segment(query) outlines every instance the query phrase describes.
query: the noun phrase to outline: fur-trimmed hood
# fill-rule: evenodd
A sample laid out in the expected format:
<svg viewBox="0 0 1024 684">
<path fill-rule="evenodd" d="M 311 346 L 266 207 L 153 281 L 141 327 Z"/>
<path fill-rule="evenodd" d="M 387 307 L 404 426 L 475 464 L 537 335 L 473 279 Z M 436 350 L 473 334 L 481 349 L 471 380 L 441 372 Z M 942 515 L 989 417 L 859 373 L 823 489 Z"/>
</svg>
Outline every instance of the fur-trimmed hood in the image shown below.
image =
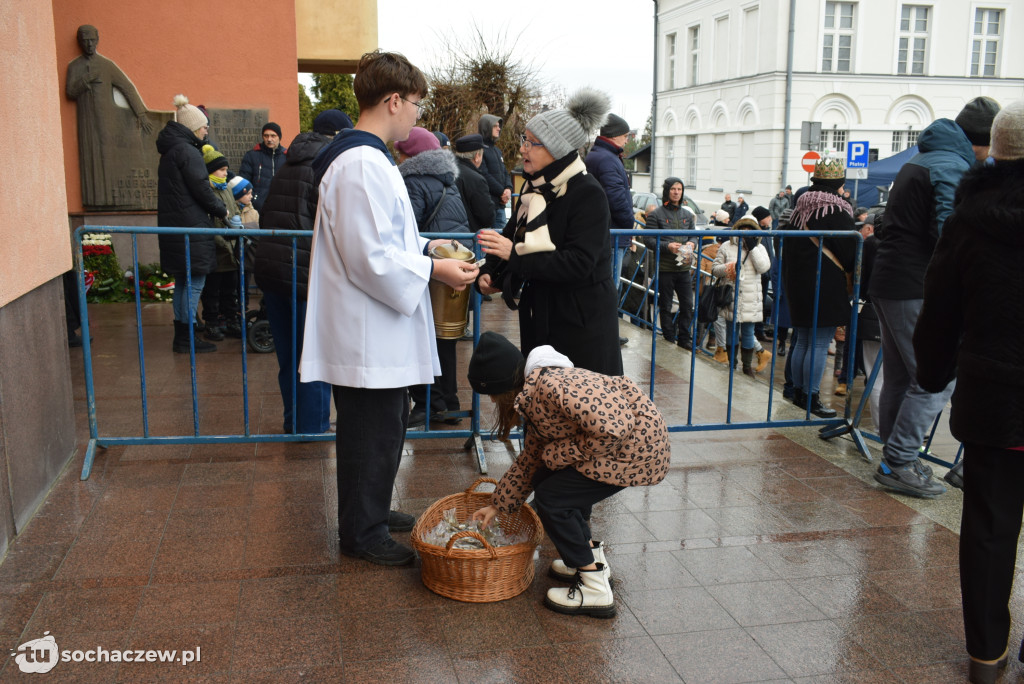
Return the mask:
<svg viewBox="0 0 1024 684">
<path fill-rule="evenodd" d="M 459 171 L 455 156 L 450 150 L 439 149 L 422 152 L 406 160 L 398 167 L 403 178 L 418 175 L 428 175 L 435 176 L 446 185 L 451 185 L 459 175 Z"/>
</svg>

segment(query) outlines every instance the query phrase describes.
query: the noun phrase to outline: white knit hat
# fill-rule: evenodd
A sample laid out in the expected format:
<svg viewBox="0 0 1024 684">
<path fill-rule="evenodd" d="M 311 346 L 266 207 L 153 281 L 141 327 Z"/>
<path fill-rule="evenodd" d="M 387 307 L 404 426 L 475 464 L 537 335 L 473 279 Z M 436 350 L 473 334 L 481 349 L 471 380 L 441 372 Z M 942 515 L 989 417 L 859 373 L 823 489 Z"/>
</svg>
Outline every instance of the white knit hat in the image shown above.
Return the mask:
<svg viewBox="0 0 1024 684">
<path fill-rule="evenodd" d="M 604 123 L 611 106 L 609 97 L 600 91 L 589 89 L 582 89 L 569 98 L 564 109 L 551 110 L 538 114 L 527 123 L 526 129 L 533 133 L 555 159 L 559 159 L 584 146 L 592 137 L 592 132 L 596 131 Z"/>
<path fill-rule="evenodd" d="M 175 121 L 185 126 L 191 131 L 195 132 L 201 127 L 209 125 L 209 121 L 205 114 L 197 107 L 190 105 L 187 97 L 181 94 L 175 96 L 173 101 L 176 109 L 175 116 Z"/>
<path fill-rule="evenodd" d="M 990 155 L 997 160 L 1015 160 L 1024 158 L 1024 99 L 1013 102 L 999 111 L 994 118 L 991 131 Z"/>
</svg>

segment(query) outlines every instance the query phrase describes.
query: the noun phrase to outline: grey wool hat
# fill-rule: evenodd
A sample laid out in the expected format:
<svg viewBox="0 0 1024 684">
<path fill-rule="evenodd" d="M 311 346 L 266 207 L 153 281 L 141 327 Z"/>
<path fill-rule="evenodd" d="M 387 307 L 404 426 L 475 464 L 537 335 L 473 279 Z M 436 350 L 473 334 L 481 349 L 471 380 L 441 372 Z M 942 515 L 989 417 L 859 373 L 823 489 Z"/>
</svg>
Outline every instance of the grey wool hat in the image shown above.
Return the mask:
<svg viewBox="0 0 1024 684">
<path fill-rule="evenodd" d="M 609 97 L 605 93 L 591 89 L 581 89 L 569 98 L 564 109 L 549 110 L 536 115 L 526 124 L 526 128 L 541 142 L 555 159 L 560 159 L 584 146 L 604 122 L 611 106 Z"/>
<path fill-rule="evenodd" d="M 1020 159 L 1024 158 L 1024 100 L 1018 100 L 1005 107 L 995 116 L 991 130 L 991 141 L 990 154 L 994 159 L 1003 161 Z"/>
</svg>

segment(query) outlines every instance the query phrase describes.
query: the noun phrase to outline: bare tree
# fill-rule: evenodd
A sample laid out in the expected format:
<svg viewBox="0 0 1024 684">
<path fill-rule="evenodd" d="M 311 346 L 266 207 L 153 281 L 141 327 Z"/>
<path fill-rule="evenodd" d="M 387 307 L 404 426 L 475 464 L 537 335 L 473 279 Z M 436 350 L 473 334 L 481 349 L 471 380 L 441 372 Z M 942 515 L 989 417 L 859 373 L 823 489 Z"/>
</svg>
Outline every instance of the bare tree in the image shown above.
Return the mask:
<svg viewBox="0 0 1024 684">
<path fill-rule="evenodd" d="M 485 38 L 479 27 L 474 25 L 472 33 L 463 38 L 449 35 L 439 36 L 441 54 L 446 55 L 446 61 L 437 67 L 427 71 L 430 89 L 427 109 L 420 125 L 431 130 L 439 130 L 454 138 L 478 132 L 478 122 L 483 114 L 493 114 L 503 119 L 505 132 L 497 143 L 507 164 L 515 164 L 518 158 L 518 137 L 525 129 L 525 122 L 542 108 L 541 95 L 543 85 L 532 63 L 518 60 L 515 55 L 516 40 L 509 42 L 506 35 L 502 34 L 493 39 Z"/>
</svg>

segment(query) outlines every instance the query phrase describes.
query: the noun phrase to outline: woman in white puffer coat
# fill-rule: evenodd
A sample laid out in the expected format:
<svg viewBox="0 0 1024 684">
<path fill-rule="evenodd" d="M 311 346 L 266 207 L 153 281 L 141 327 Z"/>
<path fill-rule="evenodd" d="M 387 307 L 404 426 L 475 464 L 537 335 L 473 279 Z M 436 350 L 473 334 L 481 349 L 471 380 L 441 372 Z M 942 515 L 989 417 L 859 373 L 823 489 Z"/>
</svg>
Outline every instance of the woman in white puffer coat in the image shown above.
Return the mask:
<svg viewBox="0 0 1024 684">
<path fill-rule="evenodd" d="M 712 267 L 712 275 L 736 284 L 737 252 L 739 252 L 740 270 L 739 280 L 738 314 L 735 318 L 739 325 L 741 356 L 744 373 L 752 377 L 767 366 L 772 357 L 770 352 L 762 348 L 754 337 L 754 324 L 763 320 L 763 299 L 761 275 L 770 270 L 771 260 L 766 249 L 761 243 L 761 237 L 752 236 L 741 238 L 733 237 L 720 246 Z M 734 229 L 761 230 L 753 217 L 744 217 L 735 223 Z M 732 322 L 734 301 L 730 302 L 719 311 L 726 321 Z M 758 365 L 753 367 L 753 359 L 756 352 Z"/>
</svg>

